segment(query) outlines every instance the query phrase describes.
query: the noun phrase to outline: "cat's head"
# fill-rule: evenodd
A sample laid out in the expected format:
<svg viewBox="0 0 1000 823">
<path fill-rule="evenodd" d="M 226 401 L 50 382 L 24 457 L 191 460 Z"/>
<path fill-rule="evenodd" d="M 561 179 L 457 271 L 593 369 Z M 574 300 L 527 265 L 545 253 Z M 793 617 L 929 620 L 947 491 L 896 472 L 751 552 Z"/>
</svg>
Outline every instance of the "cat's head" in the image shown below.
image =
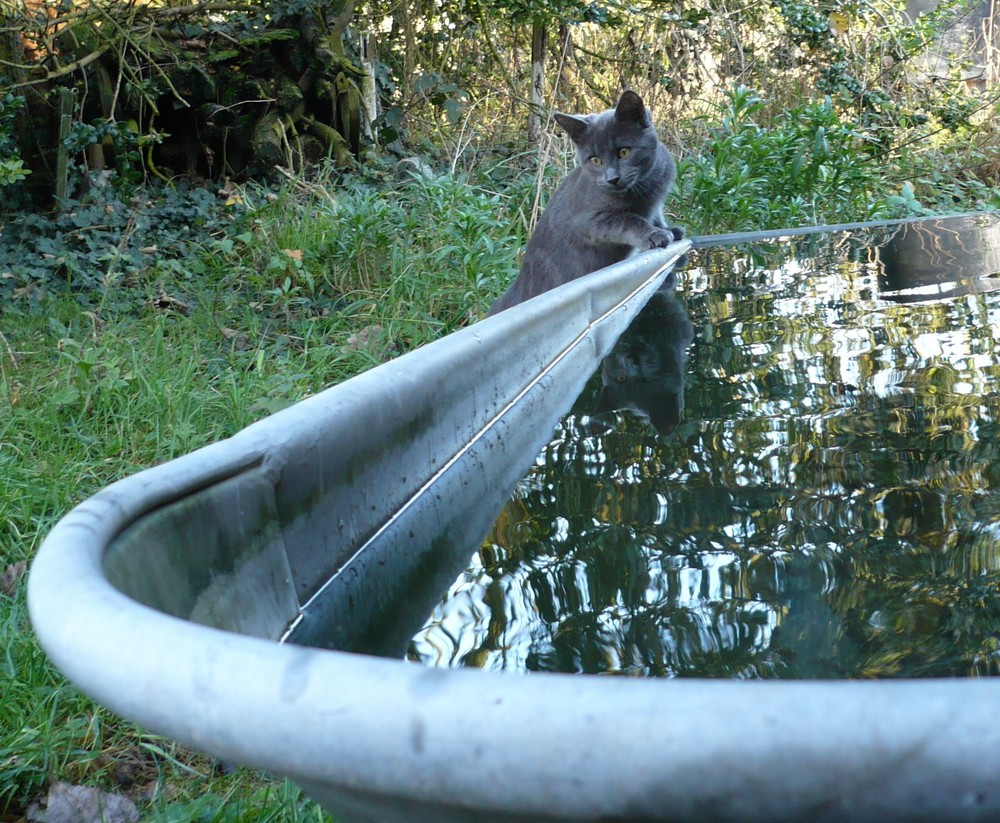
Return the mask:
<svg viewBox="0 0 1000 823">
<path fill-rule="evenodd" d="M 554 114 L 556 121 L 569 135 L 575 144 L 578 161 L 600 187 L 613 191 L 628 191 L 637 183 L 655 158 L 658 141 L 649 113 L 639 95 L 631 91 L 625 91 L 614 108 L 598 114 L 586 115 Z"/>
</svg>

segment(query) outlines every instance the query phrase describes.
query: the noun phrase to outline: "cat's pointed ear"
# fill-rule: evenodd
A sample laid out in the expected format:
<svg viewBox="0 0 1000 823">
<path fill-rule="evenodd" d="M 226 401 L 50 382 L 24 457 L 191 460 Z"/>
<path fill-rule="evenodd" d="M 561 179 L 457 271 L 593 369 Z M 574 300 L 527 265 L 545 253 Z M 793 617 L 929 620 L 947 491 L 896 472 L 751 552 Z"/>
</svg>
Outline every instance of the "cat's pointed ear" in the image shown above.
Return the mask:
<svg viewBox="0 0 1000 823">
<path fill-rule="evenodd" d="M 632 91 L 625 91 L 621 96 L 615 110 L 615 117 L 618 121 L 635 123 L 643 127 L 651 126 L 651 120 L 648 111 L 639 95 Z"/>
<path fill-rule="evenodd" d="M 554 111 L 553 116 L 556 121 L 568 134 L 574 142 L 581 142 L 589 127 L 589 119 L 583 116 L 566 114 Z"/>
</svg>

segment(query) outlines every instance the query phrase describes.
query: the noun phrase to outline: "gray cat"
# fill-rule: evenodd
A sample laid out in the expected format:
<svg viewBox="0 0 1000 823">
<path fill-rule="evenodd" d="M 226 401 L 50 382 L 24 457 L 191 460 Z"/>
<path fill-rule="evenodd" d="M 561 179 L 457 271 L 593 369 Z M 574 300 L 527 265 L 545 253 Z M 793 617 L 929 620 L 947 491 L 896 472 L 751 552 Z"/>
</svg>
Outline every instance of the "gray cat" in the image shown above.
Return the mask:
<svg viewBox="0 0 1000 823">
<path fill-rule="evenodd" d="M 555 287 L 626 258 L 633 252 L 663 247 L 683 236 L 683 230 L 666 226 L 661 209 L 677 174 L 674 161 L 666 147 L 660 142 L 641 98 L 635 92 L 625 91 L 615 109 L 592 115 L 553 114 L 558 124 L 568 133 L 575 145 L 578 165 L 555 190 L 526 248 L 519 275 L 506 293 L 491 306 L 490 316 Z"/>
</svg>

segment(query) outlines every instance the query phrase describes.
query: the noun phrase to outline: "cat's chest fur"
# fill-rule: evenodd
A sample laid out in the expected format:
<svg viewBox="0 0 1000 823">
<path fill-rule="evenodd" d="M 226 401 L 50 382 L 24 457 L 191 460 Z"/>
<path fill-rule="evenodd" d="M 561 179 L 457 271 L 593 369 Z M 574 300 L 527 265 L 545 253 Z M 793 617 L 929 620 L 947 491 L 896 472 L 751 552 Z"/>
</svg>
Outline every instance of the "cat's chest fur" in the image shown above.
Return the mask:
<svg viewBox="0 0 1000 823">
<path fill-rule="evenodd" d="M 666 245 L 682 236 L 682 230 L 667 228 L 661 209 L 676 175 L 673 159 L 656 135 L 640 97 L 627 91 L 615 109 L 596 115 L 582 116 L 556 114 L 556 119 L 574 141 L 579 165 L 564 179 L 551 198 L 525 250 L 519 276 L 505 294 L 490 308 L 493 314 L 584 275 L 626 258 L 632 253 Z"/>
</svg>

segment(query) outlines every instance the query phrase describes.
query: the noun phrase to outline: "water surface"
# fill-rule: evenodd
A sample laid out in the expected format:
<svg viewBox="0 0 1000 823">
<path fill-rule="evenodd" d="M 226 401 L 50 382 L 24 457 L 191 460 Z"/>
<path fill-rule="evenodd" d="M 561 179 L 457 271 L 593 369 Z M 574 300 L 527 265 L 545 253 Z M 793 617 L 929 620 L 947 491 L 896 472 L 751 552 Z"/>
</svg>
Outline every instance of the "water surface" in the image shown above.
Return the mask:
<svg viewBox="0 0 1000 823">
<path fill-rule="evenodd" d="M 979 676 L 1000 673 L 1000 343 L 1000 218 L 977 216 L 696 251 L 676 276 L 676 287 L 656 295 L 602 365 L 509 501 L 490 534 L 410 643 L 408 658 L 433 666 L 665 676 L 709 676 L 747 678 Z"/>
</svg>

